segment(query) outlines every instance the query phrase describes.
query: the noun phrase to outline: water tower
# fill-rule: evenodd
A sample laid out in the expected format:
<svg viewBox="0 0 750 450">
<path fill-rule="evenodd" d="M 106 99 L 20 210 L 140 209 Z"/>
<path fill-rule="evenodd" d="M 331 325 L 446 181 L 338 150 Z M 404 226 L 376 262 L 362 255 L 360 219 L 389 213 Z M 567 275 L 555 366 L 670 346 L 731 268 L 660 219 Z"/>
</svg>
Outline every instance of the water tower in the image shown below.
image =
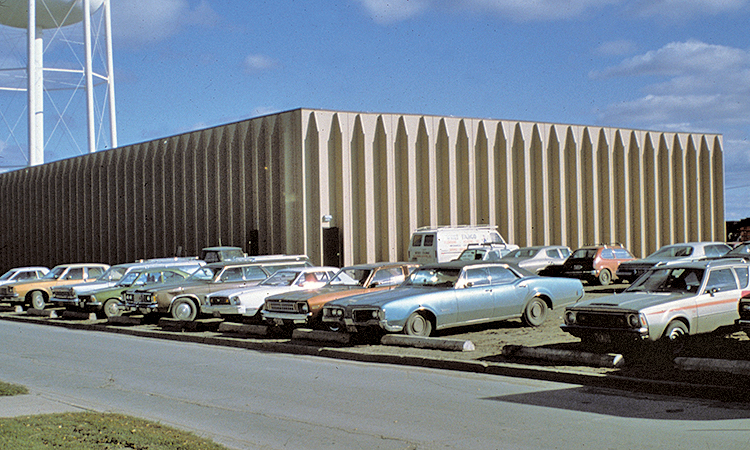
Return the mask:
<svg viewBox="0 0 750 450">
<path fill-rule="evenodd" d="M 0 0 L 0 25 L 26 31 L 26 56 L 25 67 L 9 68 L 7 62 L 0 69 L 6 83 L 0 83 L 0 91 L 15 92 L 26 91 L 26 101 L 28 148 L 28 165 L 32 166 L 44 163 L 45 139 L 44 108 L 45 101 L 53 101 L 53 91 L 85 91 L 87 149 L 89 153 L 96 151 L 98 133 L 105 122 L 104 114 L 96 114 L 94 96 L 95 86 L 105 85 L 107 107 L 99 109 L 109 111 L 109 136 L 111 148 L 117 146 L 114 100 L 114 86 L 112 54 L 110 0 Z M 55 105 L 53 111 L 58 114 L 58 121 L 50 127 L 52 132 L 66 130 L 72 133 L 73 127 L 64 123 L 66 117 L 75 117 L 75 111 L 69 111 L 70 101 L 59 107 Z M 95 71 L 93 65 L 92 33 L 97 37 L 104 36 L 104 44 L 96 46 L 102 48 L 102 70 Z M 83 59 L 77 54 L 67 61 L 54 57 L 53 50 L 63 48 L 72 49 L 83 40 Z M 82 39 L 68 37 L 66 31 L 83 22 Z M 101 10 L 101 26 L 92 30 L 92 15 Z M 45 67 L 45 54 L 52 54 L 57 66 Z M 21 126 L 3 117 L 3 121 L 8 125 L 11 134 Z M 44 41 L 43 34 L 48 34 L 51 40 L 58 39 L 61 43 L 54 47 Z M 17 75 L 25 71 L 25 81 Z M 76 31 L 80 37 L 80 28 Z"/>
</svg>

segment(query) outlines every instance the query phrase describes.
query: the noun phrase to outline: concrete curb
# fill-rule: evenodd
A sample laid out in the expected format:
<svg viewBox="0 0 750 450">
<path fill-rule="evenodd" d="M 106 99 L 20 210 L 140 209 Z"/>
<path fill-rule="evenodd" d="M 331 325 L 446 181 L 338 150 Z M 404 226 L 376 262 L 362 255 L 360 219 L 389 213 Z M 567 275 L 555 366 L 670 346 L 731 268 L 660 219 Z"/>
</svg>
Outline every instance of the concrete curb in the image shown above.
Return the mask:
<svg viewBox="0 0 750 450">
<path fill-rule="evenodd" d="M 517 345 L 505 345 L 503 348 L 503 355 L 518 358 L 525 358 L 556 362 L 576 363 L 596 367 L 611 367 L 615 368 L 623 366 L 624 362 L 624 357 L 619 354 L 601 354 L 586 352 L 521 346 Z"/>
<path fill-rule="evenodd" d="M 674 361 L 679 369 L 691 371 L 698 371 L 719 372 L 740 375 L 750 375 L 750 361 L 727 360 L 704 358 L 697 358 L 677 357 Z"/>
<path fill-rule="evenodd" d="M 405 335 L 387 334 L 382 337 L 380 341 L 382 345 L 390 345 L 451 351 L 474 351 L 476 348 L 472 341 L 464 340 L 409 336 Z"/>
</svg>

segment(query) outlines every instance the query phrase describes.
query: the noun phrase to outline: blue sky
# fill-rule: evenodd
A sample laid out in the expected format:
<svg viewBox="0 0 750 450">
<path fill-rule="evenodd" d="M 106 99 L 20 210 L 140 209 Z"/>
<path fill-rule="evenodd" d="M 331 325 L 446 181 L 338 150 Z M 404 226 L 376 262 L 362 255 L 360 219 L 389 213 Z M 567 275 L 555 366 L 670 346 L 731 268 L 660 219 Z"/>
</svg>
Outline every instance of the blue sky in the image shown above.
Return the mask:
<svg viewBox="0 0 750 450">
<path fill-rule="evenodd" d="M 750 0 L 340 0 L 335 2 L 316 0 L 148 0 L 112 0 L 118 139 L 121 146 L 270 113 L 302 107 L 354 111 L 426 114 L 682 131 L 723 133 L 726 168 L 726 219 L 733 220 L 750 217 L 750 144 L 748 138 L 750 119 Z M 0 153 L 6 165 L 16 157 L 0 136 Z M 77 155 L 79 151 L 47 151 L 47 161 Z"/>
</svg>

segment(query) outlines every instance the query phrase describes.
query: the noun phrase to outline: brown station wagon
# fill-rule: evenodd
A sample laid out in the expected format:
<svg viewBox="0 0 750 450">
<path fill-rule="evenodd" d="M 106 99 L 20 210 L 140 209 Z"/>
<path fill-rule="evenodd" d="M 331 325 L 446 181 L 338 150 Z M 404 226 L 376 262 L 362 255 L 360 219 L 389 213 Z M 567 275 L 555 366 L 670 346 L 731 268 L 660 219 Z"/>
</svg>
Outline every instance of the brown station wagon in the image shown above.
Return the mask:
<svg viewBox="0 0 750 450">
<path fill-rule="evenodd" d="M 107 264 L 91 263 L 77 263 L 75 264 L 65 264 L 56 266 L 42 278 L 0 286 L 0 301 L 29 305 L 35 309 L 42 310 L 48 304 L 53 287 L 93 282 L 111 267 Z"/>
<path fill-rule="evenodd" d="M 264 320 L 270 325 L 285 327 L 307 326 L 316 327 L 322 326 L 321 315 L 322 308 L 327 302 L 341 298 L 363 293 L 391 289 L 401 284 L 408 276 L 410 272 L 420 265 L 416 263 L 375 263 L 344 267 L 326 285 L 319 289 L 290 292 L 267 297 L 261 313 Z"/>
</svg>

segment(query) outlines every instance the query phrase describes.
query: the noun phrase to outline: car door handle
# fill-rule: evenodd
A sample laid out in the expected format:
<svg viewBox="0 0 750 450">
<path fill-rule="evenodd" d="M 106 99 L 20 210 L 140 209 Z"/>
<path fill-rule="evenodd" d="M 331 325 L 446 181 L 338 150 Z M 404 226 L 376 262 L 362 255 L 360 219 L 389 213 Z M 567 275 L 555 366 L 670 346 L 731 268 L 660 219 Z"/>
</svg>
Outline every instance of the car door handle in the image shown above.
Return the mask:
<svg viewBox="0 0 750 450">
<path fill-rule="evenodd" d="M 518 287 L 525 288 L 529 286 L 526 284 L 519 284 Z"/>
</svg>

